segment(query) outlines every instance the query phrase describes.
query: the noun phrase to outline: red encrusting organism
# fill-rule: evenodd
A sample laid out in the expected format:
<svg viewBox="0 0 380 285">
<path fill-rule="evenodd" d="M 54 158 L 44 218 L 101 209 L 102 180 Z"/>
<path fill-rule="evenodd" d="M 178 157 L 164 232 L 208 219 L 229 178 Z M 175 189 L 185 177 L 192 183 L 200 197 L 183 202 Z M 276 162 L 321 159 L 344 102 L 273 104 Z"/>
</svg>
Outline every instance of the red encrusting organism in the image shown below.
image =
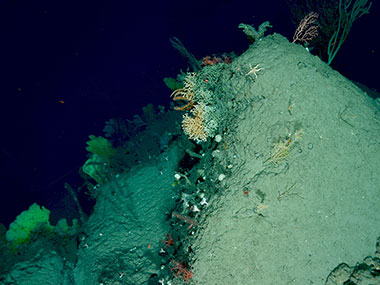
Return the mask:
<svg viewBox="0 0 380 285">
<path fill-rule="evenodd" d="M 222 57 L 216 56 L 214 55 L 213 57 L 209 56 L 204 56 L 206 57 L 202 58 L 200 65 L 202 66 L 206 66 L 213 65 L 219 63 L 225 63 L 229 64 L 232 62 L 232 58 L 231 56 L 227 54 L 223 54 Z"/>
<path fill-rule="evenodd" d="M 171 263 L 174 266 L 170 268 L 171 272 L 173 272 L 174 276 L 177 278 L 181 276 L 182 276 L 183 280 L 187 282 L 189 282 L 192 277 L 193 277 L 193 273 L 189 270 L 186 267 L 181 261 L 181 263 L 174 260 L 172 260 Z"/>
<path fill-rule="evenodd" d="M 174 239 L 173 241 L 172 236 L 170 232 L 168 235 L 166 235 L 167 240 L 161 240 L 164 244 L 165 242 L 165 244 L 164 248 L 168 246 L 170 246 L 174 245 Z"/>
</svg>

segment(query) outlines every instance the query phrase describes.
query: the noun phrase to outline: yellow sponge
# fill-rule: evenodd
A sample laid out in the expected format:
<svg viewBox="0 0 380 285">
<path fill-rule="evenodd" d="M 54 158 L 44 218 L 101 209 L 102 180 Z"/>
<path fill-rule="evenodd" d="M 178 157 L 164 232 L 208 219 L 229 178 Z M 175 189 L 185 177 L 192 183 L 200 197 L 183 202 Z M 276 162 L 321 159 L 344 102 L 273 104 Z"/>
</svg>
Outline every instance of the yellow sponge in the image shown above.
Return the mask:
<svg viewBox="0 0 380 285">
<path fill-rule="evenodd" d="M 28 210 L 24 211 L 19 215 L 17 217 L 15 221 L 11 223 L 9 229 L 6 233 L 6 239 L 10 242 L 15 246 L 25 243 L 29 240 L 32 232 L 42 227 L 46 230 L 50 231 L 54 229 L 50 224 L 49 219 L 50 211 L 44 207 L 41 207 L 35 203 L 30 206 Z"/>
</svg>

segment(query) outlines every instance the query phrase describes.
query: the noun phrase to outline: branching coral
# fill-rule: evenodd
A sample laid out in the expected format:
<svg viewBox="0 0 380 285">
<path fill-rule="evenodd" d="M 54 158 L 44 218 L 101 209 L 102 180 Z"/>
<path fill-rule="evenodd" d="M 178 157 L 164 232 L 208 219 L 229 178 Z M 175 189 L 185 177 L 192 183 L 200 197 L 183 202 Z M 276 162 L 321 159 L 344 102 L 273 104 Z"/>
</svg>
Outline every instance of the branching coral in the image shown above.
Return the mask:
<svg viewBox="0 0 380 285">
<path fill-rule="evenodd" d="M 185 133 L 189 138 L 194 140 L 197 141 L 206 141 L 208 136 L 206 130 L 205 131 L 204 116 L 204 105 L 202 104 L 196 104 L 192 110 L 191 111 L 192 116 L 188 114 L 183 115 L 182 127 Z"/>
</svg>

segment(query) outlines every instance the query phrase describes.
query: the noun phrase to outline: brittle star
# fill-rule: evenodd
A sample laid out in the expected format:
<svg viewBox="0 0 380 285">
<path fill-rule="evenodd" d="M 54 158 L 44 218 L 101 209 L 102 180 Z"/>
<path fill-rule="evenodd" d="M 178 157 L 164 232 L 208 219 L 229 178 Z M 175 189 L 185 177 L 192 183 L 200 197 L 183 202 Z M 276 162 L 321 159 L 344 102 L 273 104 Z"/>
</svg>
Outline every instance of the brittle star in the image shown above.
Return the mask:
<svg viewBox="0 0 380 285">
<path fill-rule="evenodd" d="M 258 68 L 259 64 L 258 64 L 254 67 L 253 68 L 251 64 L 249 64 L 250 70 L 246 75 L 246 76 L 250 74 L 254 74 L 256 79 L 257 77 L 257 72 L 263 69 L 264 68 Z"/>
</svg>

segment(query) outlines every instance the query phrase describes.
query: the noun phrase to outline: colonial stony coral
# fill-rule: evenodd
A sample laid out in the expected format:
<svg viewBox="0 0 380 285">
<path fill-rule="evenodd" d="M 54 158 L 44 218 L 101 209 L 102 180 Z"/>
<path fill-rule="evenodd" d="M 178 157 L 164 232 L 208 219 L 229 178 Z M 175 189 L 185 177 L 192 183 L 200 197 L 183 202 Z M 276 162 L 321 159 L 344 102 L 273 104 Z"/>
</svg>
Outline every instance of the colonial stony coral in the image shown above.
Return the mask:
<svg viewBox="0 0 380 285">
<path fill-rule="evenodd" d="M 204 105 L 202 104 L 197 104 L 193 106 L 195 107 L 190 111 L 192 115 L 186 114 L 183 116 L 182 127 L 186 135 L 191 139 L 197 141 L 206 141 L 208 136 L 206 130 L 205 131 L 204 116 Z"/>
</svg>

